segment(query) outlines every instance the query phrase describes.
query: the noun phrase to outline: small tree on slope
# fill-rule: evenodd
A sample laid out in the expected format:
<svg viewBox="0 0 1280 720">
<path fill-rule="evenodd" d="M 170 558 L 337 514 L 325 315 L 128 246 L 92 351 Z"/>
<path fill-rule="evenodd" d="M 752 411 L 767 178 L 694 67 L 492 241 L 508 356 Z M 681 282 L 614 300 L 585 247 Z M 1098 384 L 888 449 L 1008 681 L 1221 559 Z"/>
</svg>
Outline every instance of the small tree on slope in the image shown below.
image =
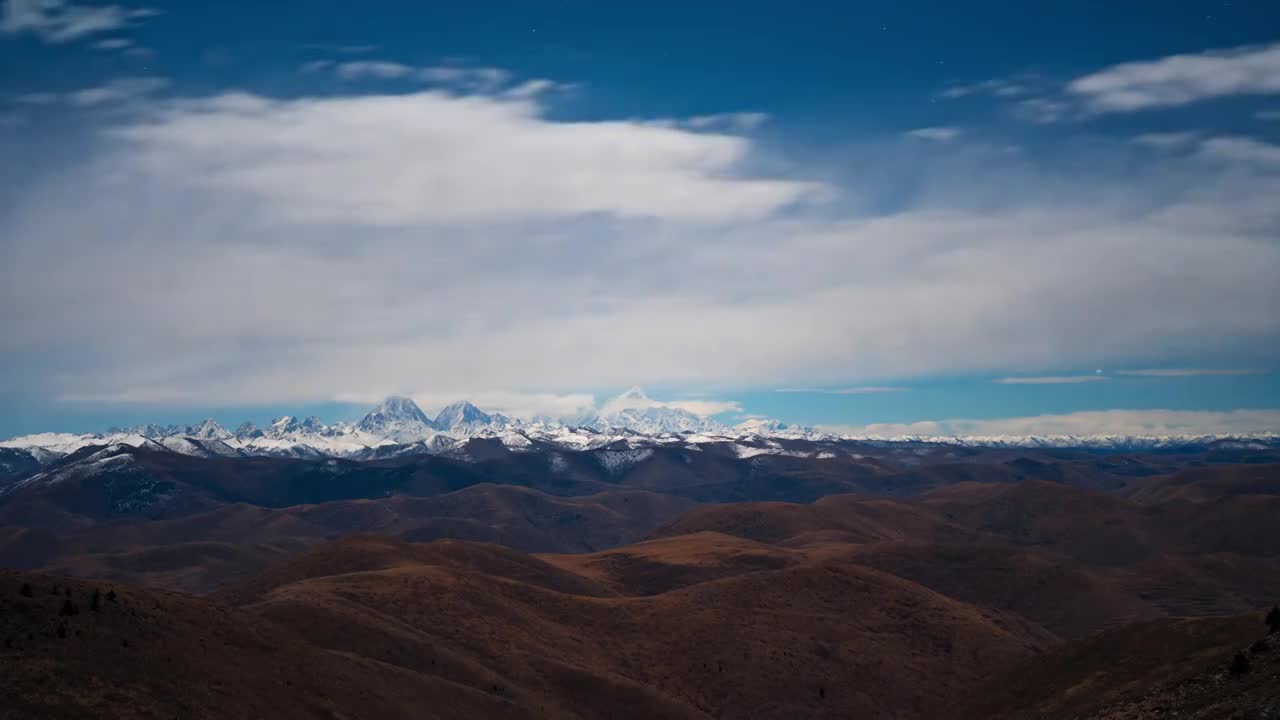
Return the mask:
<svg viewBox="0 0 1280 720">
<path fill-rule="evenodd" d="M 1229 671 L 1231 675 L 1236 676 L 1243 675 L 1249 673 L 1251 669 L 1251 664 L 1247 656 L 1242 652 L 1237 652 L 1233 658 Z"/>
</svg>

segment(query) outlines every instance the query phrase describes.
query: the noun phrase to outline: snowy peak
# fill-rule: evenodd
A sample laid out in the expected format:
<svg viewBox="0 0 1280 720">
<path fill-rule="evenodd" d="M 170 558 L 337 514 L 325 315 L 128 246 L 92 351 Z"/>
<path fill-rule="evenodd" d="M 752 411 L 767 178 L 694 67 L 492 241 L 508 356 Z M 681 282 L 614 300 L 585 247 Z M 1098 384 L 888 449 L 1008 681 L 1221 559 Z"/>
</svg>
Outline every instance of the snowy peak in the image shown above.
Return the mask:
<svg viewBox="0 0 1280 720">
<path fill-rule="evenodd" d="M 598 415 L 583 419 L 582 425 L 597 431 L 622 430 L 643 434 L 700 433 L 724 433 L 728 428 L 711 418 L 701 416 L 682 408 L 672 406 L 649 398 L 640 387 L 634 387 L 606 402 Z"/>
<path fill-rule="evenodd" d="M 327 426 L 316 416 L 311 416 L 297 423 L 300 431 L 312 433 L 321 433 L 327 430 Z"/>
<path fill-rule="evenodd" d="M 749 418 L 749 419 L 734 426 L 734 429 L 741 433 L 748 434 L 767 435 L 777 433 L 786 432 L 792 429 L 791 426 L 774 419 L 768 418 Z"/>
<path fill-rule="evenodd" d="M 171 428 L 166 428 L 154 423 L 150 423 L 129 428 L 112 427 L 107 430 L 107 435 L 126 434 L 135 434 L 152 439 L 162 437 L 170 433 Z"/>
<path fill-rule="evenodd" d="M 240 424 L 234 432 L 235 439 L 242 440 L 257 437 L 263 437 L 264 433 L 254 423 L 246 421 Z"/>
<path fill-rule="evenodd" d="M 435 419 L 434 423 L 437 428 L 444 431 L 453 430 L 465 426 L 488 425 L 493 421 L 493 417 L 485 413 L 468 401 L 460 401 L 443 408 Z"/>
<path fill-rule="evenodd" d="M 387 398 L 364 417 L 357 427 L 364 430 L 369 426 L 378 426 L 397 423 L 418 423 L 431 426 L 432 422 L 410 398 L 399 396 L 392 396 Z"/>
<path fill-rule="evenodd" d="M 366 415 L 355 428 L 360 431 L 398 442 L 412 442 L 434 433 L 436 426 L 410 398 L 393 396 L 388 398 Z"/>
<path fill-rule="evenodd" d="M 188 427 L 184 434 L 189 437 L 201 440 L 209 440 L 224 441 L 232 438 L 234 436 L 213 419 L 206 419 L 200 425 Z"/>
</svg>

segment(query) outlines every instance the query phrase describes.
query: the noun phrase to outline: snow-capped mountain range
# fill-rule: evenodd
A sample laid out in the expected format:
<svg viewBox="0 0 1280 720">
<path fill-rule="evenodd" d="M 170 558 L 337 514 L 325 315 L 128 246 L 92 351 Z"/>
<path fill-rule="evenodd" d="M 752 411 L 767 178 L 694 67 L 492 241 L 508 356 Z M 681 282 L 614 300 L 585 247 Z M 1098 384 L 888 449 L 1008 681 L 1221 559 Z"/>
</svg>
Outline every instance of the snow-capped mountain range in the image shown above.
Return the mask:
<svg viewBox="0 0 1280 720">
<path fill-rule="evenodd" d="M 607 410 L 584 415 L 566 422 L 545 419 L 525 420 L 483 410 L 464 400 L 445 407 L 432 419 L 407 397 L 389 397 L 354 424 L 343 422 L 326 424 L 316 417 L 283 417 L 262 428 L 246 422 L 230 432 L 211 418 L 196 425 L 145 425 L 86 434 L 42 433 L 0 441 L 0 463 L 52 463 L 85 447 L 108 446 L 140 447 L 202 457 L 270 456 L 308 458 L 376 459 L 421 453 L 438 454 L 458 453 L 472 439 L 494 439 L 513 452 L 527 450 L 542 442 L 566 450 L 590 450 L 620 444 L 633 448 L 679 443 L 695 450 L 702 443 L 741 443 L 745 453 L 785 452 L 777 440 L 828 442 L 844 440 L 875 444 L 903 442 L 1017 448 L 1092 448 L 1102 450 L 1151 450 L 1214 443 L 1240 448 L 1280 446 L 1280 436 L 1274 434 L 1256 437 L 1180 436 L 1152 437 L 1109 436 L 889 437 L 836 436 L 766 418 L 752 418 L 731 427 L 716 420 L 650 400 L 640 389 L 632 389 L 604 405 Z M 6 460 L 5 450 L 23 455 Z"/>
<path fill-rule="evenodd" d="M 119 445 L 168 450 L 190 455 L 211 456 L 259 455 L 293 457 L 337 457 L 371 459 L 423 452 L 443 454 L 476 438 L 494 438 L 510 449 L 528 448 L 537 440 L 570 449 L 592 449 L 630 438 L 678 439 L 704 437 L 727 438 L 763 435 L 801 439 L 824 437 L 811 428 L 793 427 L 774 421 L 751 420 L 735 428 L 679 408 L 661 406 L 634 388 L 608 404 L 612 411 L 586 415 L 564 422 L 544 419 L 524 420 L 497 413 L 487 413 L 466 400 L 445 407 L 432 419 L 407 397 L 389 397 L 354 424 L 343 422 L 326 424 L 318 418 L 281 417 L 263 428 L 247 422 L 230 431 L 210 419 L 196 425 L 144 425 L 89 434 L 45 433 L 23 436 L 0 442 L 0 447 L 27 451 L 44 464 L 85 447 Z"/>
</svg>

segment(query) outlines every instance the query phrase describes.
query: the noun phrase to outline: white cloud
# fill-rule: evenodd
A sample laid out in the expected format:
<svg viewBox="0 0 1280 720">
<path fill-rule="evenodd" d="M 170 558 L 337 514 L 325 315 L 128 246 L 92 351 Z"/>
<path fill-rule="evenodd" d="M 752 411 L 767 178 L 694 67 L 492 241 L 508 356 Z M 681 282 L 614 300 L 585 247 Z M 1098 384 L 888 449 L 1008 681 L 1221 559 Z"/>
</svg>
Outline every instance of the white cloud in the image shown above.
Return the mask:
<svg viewBox="0 0 1280 720">
<path fill-rule="evenodd" d="M 1274 165 L 1280 165 L 1280 145 L 1275 145 L 1247 137 L 1216 137 L 1204 141 L 1200 147 L 1200 152 L 1203 156 L 1214 159 L 1238 162 L 1258 163 Z"/>
<path fill-rule="evenodd" d="M 1238 95 L 1260 95 L 1280 93 L 1280 44 L 1274 44 L 1170 56 L 1156 60 L 1119 64 L 1073 80 L 1066 88 L 1081 99 L 1096 113 L 1120 113 L 1184 105 L 1210 99 Z"/>
<path fill-rule="evenodd" d="M 94 48 L 105 50 L 123 50 L 133 47 L 133 41 L 126 38 L 115 37 L 113 38 L 107 38 L 94 43 Z"/>
<path fill-rule="evenodd" d="M 325 59 L 315 60 L 304 63 L 298 68 L 300 72 L 309 74 L 329 70 L 336 68 L 337 64 L 334 60 Z"/>
<path fill-rule="evenodd" d="M 1203 137 L 1199 132 L 1172 132 L 1168 133 L 1152 133 L 1139 135 L 1134 138 L 1135 143 L 1166 151 L 1196 149 L 1201 158 L 1241 165 L 1253 164 L 1272 165 L 1280 164 L 1280 145 L 1276 145 L 1252 138 L 1240 136 Z"/>
<path fill-rule="evenodd" d="M 1223 435 L 1251 435 L 1280 433 L 1280 410 L 1186 411 L 1164 410 L 1107 410 L 1027 417 L 992 419 L 963 419 L 895 424 L 874 424 L 862 426 L 832 425 L 819 427 L 825 431 L 864 437 L 933 436 L 937 437 L 1078 436 L 1096 435 L 1149 437 Z"/>
<path fill-rule="evenodd" d="M 417 76 L 421 81 L 449 85 L 473 92 L 487 92 L 506 84 L 511 78 L 510 73 L 504 69 L 489 67 L 472 67 L 434 66 L 417 69 Z"/>
<path fill-rule="evenodd" d="M 1039 97 L 1022 100 L 1016 104 L 1015 111 L 1018 116 L 1029 122 L 1045 125 L 1059 122 L 1067 118 L 1071 111 L 1071 105 L 1064 101 L 1048 98 Z"/>
<path fill-rule="evenodd" d="M 954 86 L 942 92 L 942 98 L 953 99 L 977 95 L 984 95 L 1002 98 L 1009 98 L 1022 96 L 1031 92 L 1026 81 L 1034 78 L 1015 79 L 1003 78 L 995 78 L 983 82 L 967 85 Z"/>
<path fill-rule="evenodd" d="M 434 416 L 443 408 L 455 402 L 466 400 L 488 413 L 499 413 L 512 417 L 527 419 L 538 417 L 547 417 L 555 419 L 569 419 L 581 416 L 594 410 L 596 401 L 591 393 L 567 393 L 563 394 L 484 390 L 460 391 L 436 391 L 428 392 L 340 393 L 334 399 L 339 402 L 358 404 L 376 404 L 390 394 L 407 394 L 427 413 Z"/>
<path fill-rule="evenodd" d="M 392 80 L 401 79 L 448 87 L 468 92 L 490 93 L 509 83 L 512 75 L 506 70 L 490 67 L 448 66 L 413 66 L 387 60 L 366 60 L 339 62 L 325 59 L 312 61 L 303 64 L 299 69 L 306 74 L 330 70 L 337 78 L 348 81 L 372 80 Z M 526 98 L 555 87 L 556 83 L 543 79 L 532 79 L 507 91 L 507 96 L 515 98 Z"/>
<path fill-rule="evenodd" d="M 1026 74 L 1009 78 L 996 78 L 974 84 L 949 87 L 941 95 L 945 100 L 980 96 L 1010 102 L 1014 115 L 1025 121 L 1037 124 L 1053 124 L 1068 118 L 1072 113 L 1072 103 L 1047 91 L 1045 80 L 1034 74 Z"/>
<path fill-rule="evenodd" d="M 751 180 L 740 171 L 771 157 L 762 140 L 636 121 L 570 122 L 550 119 L 548 100 L 454 91 L 287 100 L 237 93 L 185 100 L 147 101 L 134 114 L 116 115 L 81 166 L 1 184 L 0 263 L 0 345 L 0 392 L 147 399 L 161 403 L 290 404 L 404 388 L 455 399 L 489 388 L 544 388 L 555 393 L 631 384 L 838 387 L 854 378 L 872 388 L 923 375 L 959 373 L 1022 374 L 1049 368 L 1249 365 L 1272 366 L 1280 349 L 1280 245 L 1274 243 L 1280 175 L 1269 166 L 1187 156 L 1147 156 L 1123 177 L 1090 170 L 1127 147 L 1128 140 L 1075 154 L 1068 172 L 964 143 L 938 144 L 911 165 L 911 197 L 870 214 L 836 203 L 809 208 L 796 201 L 833 192 L 803 168 Z M 878 185 L 900 189 L 892 154 L 883 162 L 853 163 L 845 197 L 876 207 Z M 29 268 L 57 268 L 58 283 Z M 904 152 L 896 139 L 883 152 Z"/>
<path fill-rule="evenodd" d="M 742 132 L 753 130 L 768 121 L 770 115 L 759 112 L 736 112 L 696 116 L 688 118 L 685 124 L 689 127 L 699 129 L 721 129 L 726 128 L 732 131 Z"/>
<path fill-rule="evenodd" d="M 70 4 L 62 0 L 7 0 L 0 11 L 0 32 L 11 34 L 31 33 L 48 43 L 64 43 L 90 35 L 114 31 L 130 26 L 137 20 L 157 15 L 157 11 L 145 8 L 130 9 L 117 5 L 94 6 Z"/>
<path fill-rule="evenodd" d="M 84 108 L 114 103 L 141 100 L 169 86 L 169 81 L 163 77 L 142 77 L 123 77 L 114 79 L 100 85 L 64 93 L 44 92 L 29 93 L 21 95 L 16 98 L 18 102 L 29 105 L 49 105 L 62 102 Z"/>
<path fill-rule="evenodd" d="M 149 95 L 167 87 L 169 83 L 167 79 L 156 77 L 126 77 L 112 80 L 102 85 L 68 93 L 66 97 L 71 104 L 83 107 L 87 107 L 132 100 Z"/>
<path fill-rule="evenodd" d="M 1037 376 L 1027 377 L 1023 376 L 1002 378 L 994 381 L 1001 384 L 1017 385 L 1026 384 L 1073 384 L 1094 382 L 1107 380 L 1106 376 L 1098 374 L 1091 375 L 1053 376 Z"/>
<path fill-rule="evenodd" d="M 334 70 L 338 77 L 348 80 L 355 80 L 367 78 L 387 79 L 402 78 L 414 74 L 415 69 L 403 64 L 385 61 L 355 61 L 336 64 Z"/>
<path fill-rule="evenodd" d="M 462 97 L 431 91 L 411 94 L 282 100 L 230 93 L 200 101 L 173 103 L 145 119 L 115 131 L 138 169 L 210 191 L 229 191 L 259 202 L 261 210 L 284 222 L 357 224 L 388 227 L 604 213 L 633 217 L 659 217 L 712 221 L 766 216 L 784 205 L 817 195 L 823 188 L 810 182 L 734 177 L 734 169 L 750 152 L 750 142 L 737 136 L 696 133 L 632 122 L 561 123 L 545 120 L 535 100 L 475 95 Z"/>
<path fill-rule="evenodd" d="M 502 95 L 507 98 L 522 99 L 533 98 L 543 93 L 556 89 L 562 89 L 566 87 L 549 80 L 543 79 L 531 79 L 503 91 Z"/>
<path fill-rule="evenodd" d="M 728 412 L 742 412 L 741 405 L 735 401 L 724 401 L 689 399 L 665 401 L 655 400 L 645 397 L 621 396 L 609 400 L 603 403 L 600 408 L 601 413 L 611 414 L 626 409 L 674 408 L 681 409 L 699 416 L 710 416 Z"/>
<path fill-rule="evenodd" d="M 962 134 L 962 130 L 956 127 L 944 126 L 928 127 L 916 129 L 903 133 L 908 137 L 934 141 L 944 142 L 956 139 Z"/>
<path fill-rule="evenodd" d="M 1244 376 L 1262 374 L 1262 371 L 1254 369 L 1205 369 L 1181 368 L 1179 369 L 1152 369 L 1122 370 L 1114 371 L 1114 374 L 1131 376 L 1162 377 L 1166 378 L 1173 377 L 1218 376 Z"/>
<path fill-rule="evenodd" d="M 1280 110 L 1266 110 L 1255 113 L 1255 117 L 1260 120 L 1271 121 L 1280 120 Z"/>
</svg>

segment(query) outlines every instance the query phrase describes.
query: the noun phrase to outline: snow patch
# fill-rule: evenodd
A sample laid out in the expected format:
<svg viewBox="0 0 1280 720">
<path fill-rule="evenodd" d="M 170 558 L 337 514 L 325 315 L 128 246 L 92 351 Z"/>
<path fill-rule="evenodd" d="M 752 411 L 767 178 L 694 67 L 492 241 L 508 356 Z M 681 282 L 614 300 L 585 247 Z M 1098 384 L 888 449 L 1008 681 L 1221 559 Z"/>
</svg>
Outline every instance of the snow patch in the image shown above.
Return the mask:
<svg viewBox="0 0 1280 720">
<path fill-rule="evenodd" d="M 609 474 L 617 475 L 629 468 L 650 458 L 655 453 L 650 447 L 624 450 L 602 450 L 595 453 L 597 459 Z"/>
</svg>

